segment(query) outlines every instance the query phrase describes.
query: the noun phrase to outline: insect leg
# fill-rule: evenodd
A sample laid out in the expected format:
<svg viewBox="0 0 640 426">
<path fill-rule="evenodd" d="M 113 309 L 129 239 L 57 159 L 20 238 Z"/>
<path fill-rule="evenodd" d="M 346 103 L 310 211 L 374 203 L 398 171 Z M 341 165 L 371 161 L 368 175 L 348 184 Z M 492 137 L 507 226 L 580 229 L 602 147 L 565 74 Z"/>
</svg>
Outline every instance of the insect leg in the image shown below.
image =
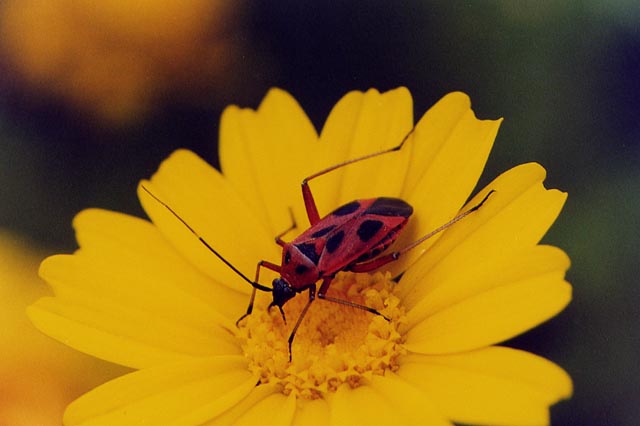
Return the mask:
<svg viewBox="0 0 640 426">
<path fill-rule="evenodd" d="M 403 138 L 399 144 L 391 148 L 365 155 L 342 162 L 324 169 L 305 178 L 302 182 L 302 190 L 305 206 L 310 223 L 313 227 L 320 219 L 316 204 L 312 193 L 308 184 L 309 181 L 323 175 L 335 170 L 351 164 L 400 150 L 415 130 L 414 126 Z"/>
<path fill-rule="evenodd" d="M 300 314 L 294 326 L 288 339 L 289 363 L 292 359 L 292 344 L 296 333 L 311 304 L 315 300 L 316 288 L 315 284 L 309 287 L 309 298 L 307 303 Z"/>
<path fill-rule="evenodd" d="M 330 286 L 331 282 L 333 278 L 325 278 L 318 292 L 318 298 L 331 302 L 366 311 L 376 315 L 382 316 L 384 318 L 388 321 L 390 321 L 390 319 L 375 309 L 370 307 L 352 302 L 347 300 L 339 299 L 327 296 L 326 297 L 326 293 Z"/>
<path fill-rule="evenodd" d="M 488 194 L 475 206 L 468 210 L 456 216 L 448 222 L 425 235 L 419 239 L 397 251 L 388 254 L 365 262 L 355 264 L 348 268 L 353 272 L 369 272 L 396 260 L 403 254 L 430 238 L 436 234 L 443 231 L 462 219 L 480 208 L 495 191 L 496 190 L 490 190 Z"/>
<path fill-rule="evenodd" d="M 256 273 L 254 282 L 258 283 L 259 281 L 260 268 L 263 267 L 274 271 L 278 273 L 280 272 L 280 266 L 264 260 L 258 262 L 256 269 Z M 252 291 L 248 307 L 246 313 L 239 318 L 236 322 L 236 327 L 239 323 L 239 322 L 252 313 L 256 292 L 255 286 Z"/>
<path fill-rule="evenodd" d="M 260 268 L 264 267 L 280 274 L 281 268 L 279 265 L 269 262 L 265 260 L 261 260 L 257 265 L 256 269 L 256 273 L 255 277 L 254 282 L 258 283 L 259 281 Z M 275 242 L 279 245 L 283 246 L 285 243 L 281 238 L 286 234 L 297 227 L 293 213 L 293 209 L 289 208 L 290 217 L 292 222 L 290 226 L 275 237 Z M 256 292 L 256 288 L 254 287 L 251 295 L 248 307 L 246 313 L 239 318 L 236 322 L 236 327 L 239 322 L 252 313 L 253 308 L 255 299 Z"/>
<path fill-rule="evenodd" d="M 294 229 L 298 227 L 297 226 L 293 212 L 292 208 L 290 207 L 289 206 L 289 210 L 291 221 L 291 225 L 285 230 L 276 236 L 275 239 L 276 244 L 277 244 L 283 247 L 286 243 L 282 240 L 282 237 Z"/>
</svg>

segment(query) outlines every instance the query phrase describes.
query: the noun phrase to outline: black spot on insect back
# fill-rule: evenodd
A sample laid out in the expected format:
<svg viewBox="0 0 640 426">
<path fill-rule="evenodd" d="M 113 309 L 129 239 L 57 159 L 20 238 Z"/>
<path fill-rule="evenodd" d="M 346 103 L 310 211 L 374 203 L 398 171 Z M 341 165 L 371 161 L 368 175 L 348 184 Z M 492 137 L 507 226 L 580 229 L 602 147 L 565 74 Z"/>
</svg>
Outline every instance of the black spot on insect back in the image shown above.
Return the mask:
<svg viewBox="0 0 640 426">
<path fill-rule="evenodd" d="M 296 274 L 301 275 L 308 271 L 308 267 L 304 265 L 297 265 L 295 269 Z"/>
<path fill-rule="evenodd" d="M 317 265 L 319 261 L 319 254 L 315 250 L 315 245 L 312 243 L 301 243 L 294 246 L 306 257 L 312 262 Z"/>
<path fill-rule="evenodd" d="M 357 231 L 358 236 L 362 242 L 367 242 L 382 228 L 383 224 L 380 220 L 365 220 L 360 226 Z"/>
<path fill-rule="evenodd" d="M 329 253 L 333 253 L 341 244 L 344 237 L 344 231 L 339 231 L 328 239 L 325 247 L 326 249 Z"/>
<path fill-rule="evenodd" d="M 384 216 L 394 216 L 409 217 L 413 212 L 413 207 L 401 199 L 384 197 L 379 197 L 365 210 L 364 214 L 370 214 Z"/>
<path fill-rule="evenodd" d="M 317 238 L 325 235 L 335 228 L 337 226 L 335 225 L 330 225 L 316 232 L 311 235 L 311 238 Z"/>
<path fill-rule="evenodd" d="M 335 210 L 330 214 L 334 215 L 339 216 L 344 216 L 352 213 L 356 211 L 357 211 L 361 204 L 357 201 L 353 201 L 349 203 L 342 206 Z"/>
</svg>

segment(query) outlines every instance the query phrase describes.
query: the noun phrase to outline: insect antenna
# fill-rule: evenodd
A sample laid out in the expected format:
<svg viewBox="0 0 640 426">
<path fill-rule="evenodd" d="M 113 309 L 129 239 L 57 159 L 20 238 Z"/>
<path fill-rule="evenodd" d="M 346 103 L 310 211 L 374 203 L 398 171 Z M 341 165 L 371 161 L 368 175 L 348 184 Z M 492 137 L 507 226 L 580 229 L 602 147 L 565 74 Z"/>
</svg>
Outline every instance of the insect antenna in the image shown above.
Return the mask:
<svg viewBox="0 0 640 426">
<path fill-rule="evenodd" d="M 167 204 L 160 199 L 141 183 L 141 188 L 161 205 L 165 208 L 185 226 L 204 246 L 224 263 L 239 276 L 253 287 L 258 290 L 266 292 L 272 292 L 272 289 L 251 280 L 226 259 L 205 240 L 181 217 Z"/>
</svg>

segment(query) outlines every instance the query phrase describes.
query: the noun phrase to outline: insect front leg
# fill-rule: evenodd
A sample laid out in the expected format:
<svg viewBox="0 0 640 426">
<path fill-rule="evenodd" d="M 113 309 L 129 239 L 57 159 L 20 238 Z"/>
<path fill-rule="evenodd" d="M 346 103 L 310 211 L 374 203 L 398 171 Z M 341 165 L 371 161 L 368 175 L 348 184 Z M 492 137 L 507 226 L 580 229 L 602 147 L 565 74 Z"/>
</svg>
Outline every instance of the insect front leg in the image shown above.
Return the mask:
<svg viewBox="0 0 640 426">
<path fill-rule="evenodd" d="M 309 186 L 308 182 L 314 179 L 330 172 L 348 165 L 389 153 L 400 150 L 413 133 L 416 127 L 413 127 L 403 138 L 399 144 L 391 148 L 354 158 L 334 165 L 324 169 L 309 176 L 302 181 L 302 192 L 306 210 L 311 226 L 315 225 L 320 219 L 317 207 L 312 193 Z"/>
<path fill-rule="evenodd" d="M 315 300 L 316 290 L 315 284 L 309 287 L 309 298 L 307 303 L 300 314 L 292 330 L 288 339 L 289 363 L 292 359 L 292 344 L 296 333 L 301 323 L 313 301 Z"/>
<path fill-rule="evenodd" d="M 280 233 L 275 237 L 275 241 L 279 246 L 283 247 L 287 244 L 282 239 L 282 237 L 292 230 L 297 228 L 297 223 L 296 223 L 292 208 L 290 206 L 289 208 L 289 212 L 291 221 L 291 225 L 286 229 Z"/>
<path fill-rule="evenodd" d="M 259 282 L 260 269 L 263 267 L 269 269 L 278 273 L 280 273 L 280 266 L 276 264 L 263 260 L 262 260 L 257 263 L 255 278 L 254 282 L 257 283 Z M 239 318 L 236 322 L 236 327 L 239 323 L 239 322 L 252 313 L 257 288 L 253 287 L 248 307 L 246 313 Z"/>
</svg>

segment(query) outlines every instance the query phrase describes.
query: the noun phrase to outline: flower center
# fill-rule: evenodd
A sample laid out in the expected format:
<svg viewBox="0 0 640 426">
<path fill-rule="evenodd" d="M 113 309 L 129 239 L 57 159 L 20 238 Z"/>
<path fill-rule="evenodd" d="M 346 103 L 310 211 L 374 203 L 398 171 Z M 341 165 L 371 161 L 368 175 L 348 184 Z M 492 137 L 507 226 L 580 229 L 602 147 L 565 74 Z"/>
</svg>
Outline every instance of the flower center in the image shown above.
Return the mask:
<svg viewBox="0 0 640 426">
<path fill-rule="evenodd" d="M 333 281 L 327 296 L 348 301 L 376 309 L 392 321 L 363 310 L 316 298 L 311 306 L 296 333 L 292 348 L 292 359 L 289 363 L 288 338 L 299 316 L 308 301 L 307 293 L 303 292 L 286 303 L 284 309 L 287 320 L 285 324 L 279 311 L 275 308 L 268 311 L 265 306 L 256 306 L 252 314 L 241 322 L 237 333 L 251 370 L 259 376 L 261 383 L 280 383 L 284 394 L 294 393 L 303 398 L 316 399 L 346 383 L 357 388 L 365 378 L 374 374 L 383 375 L 385 371 L 397 369 L 397 359 L 404 351 L 401 345 L 402 337 L 397 330 L 397 325 L 404 320 L 404 311 L 392 290 L 394 284 L 389 275 L 378 272 L 372 275 L 366 274 L 339 273 Z"/>
</svg>

